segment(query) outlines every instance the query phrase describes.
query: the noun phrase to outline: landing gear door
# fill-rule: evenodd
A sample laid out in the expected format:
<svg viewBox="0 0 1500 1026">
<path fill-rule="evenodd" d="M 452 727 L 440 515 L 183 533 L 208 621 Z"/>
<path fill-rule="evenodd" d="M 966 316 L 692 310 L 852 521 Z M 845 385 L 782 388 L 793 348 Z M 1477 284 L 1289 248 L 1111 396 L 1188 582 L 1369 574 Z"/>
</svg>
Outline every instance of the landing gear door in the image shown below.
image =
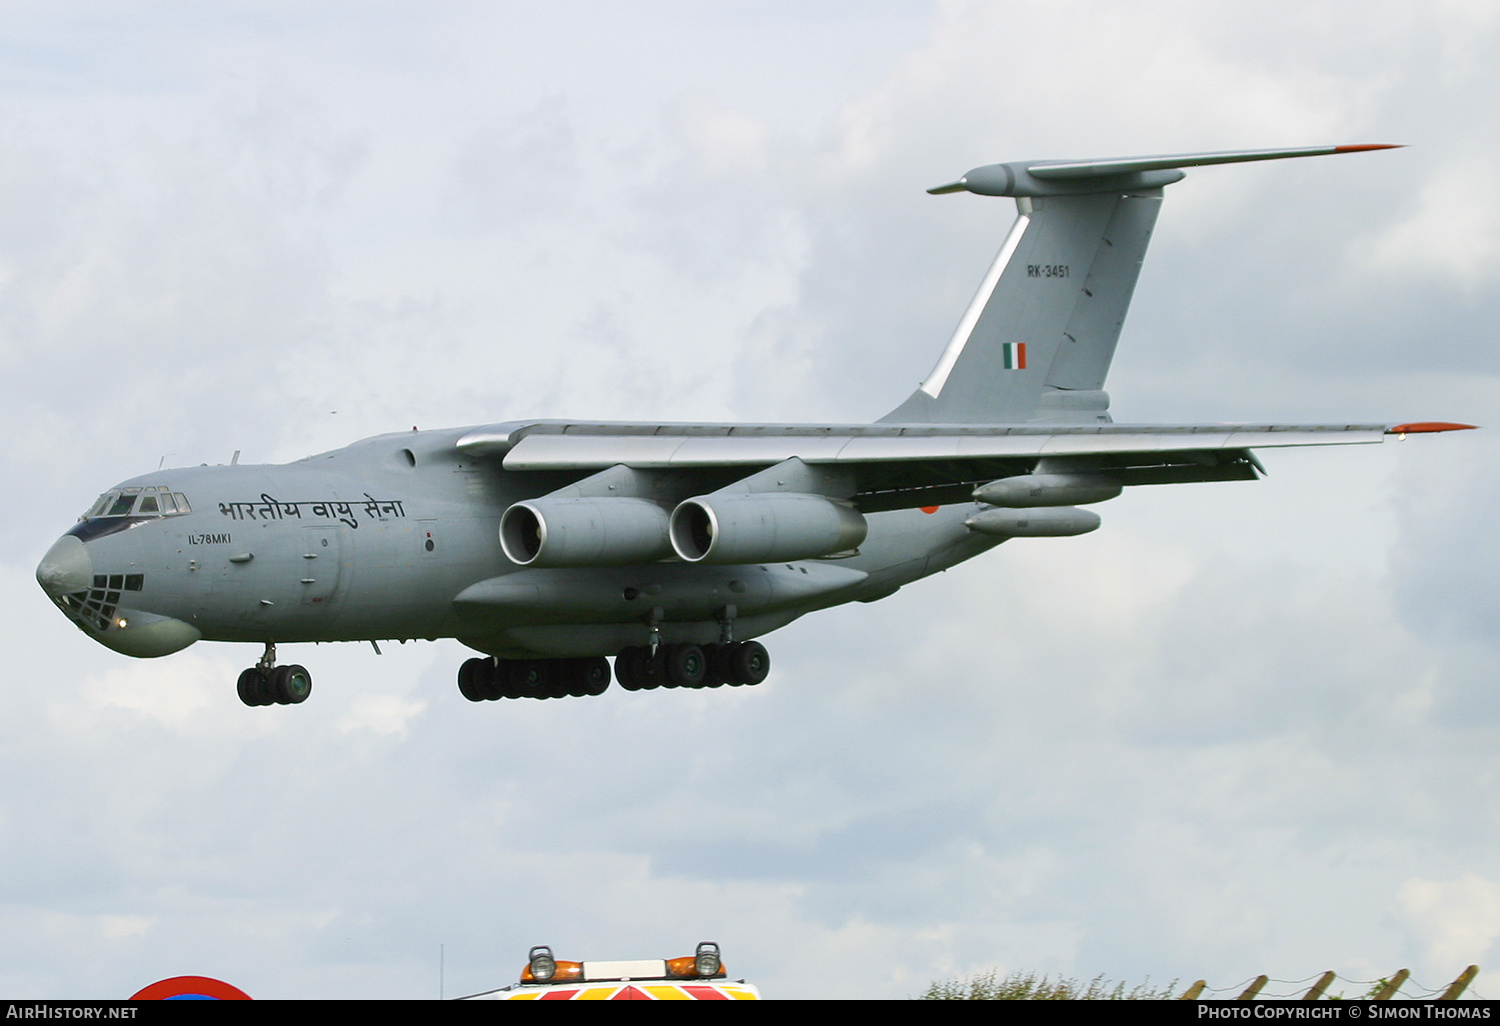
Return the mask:
<svg viewBox="0 0 1500 1026">
<path fill-rule="evenodd" d="M 331 605 L 339 584 L 342 571 L 341 545 L 342 533 L 340 529 L 328 527 L 310 527 L 303 530 L 303 546 L 300 561 L 302 600 L 304 606 L 323 607 Z"/>
</svg>

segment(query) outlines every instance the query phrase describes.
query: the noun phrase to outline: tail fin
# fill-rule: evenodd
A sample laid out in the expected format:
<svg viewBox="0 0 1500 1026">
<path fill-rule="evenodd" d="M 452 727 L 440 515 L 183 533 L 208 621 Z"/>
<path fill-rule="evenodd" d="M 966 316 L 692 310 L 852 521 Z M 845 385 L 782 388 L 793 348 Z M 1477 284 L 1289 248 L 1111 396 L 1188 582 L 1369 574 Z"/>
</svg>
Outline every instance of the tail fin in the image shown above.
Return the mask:
<svg viewBox="0 0 1500 1026">
<path fill-rule="evenodd" d="M 936 367 L 915 393 L 881 421 L 903 423 L 1109 422 L 1108 395 L 1102 390 L 1161 204 L 1163 187 L 1184 178 L 1183 167 L 1389 148 L 1385 144 L 1191 154 L 1081 161 L 1016 162 L 975 168 L 957 182 L 929 190 L 935 194 L 963 191 L 984 195 L 1016 197 L 1019 215 Z"/>
</svg>

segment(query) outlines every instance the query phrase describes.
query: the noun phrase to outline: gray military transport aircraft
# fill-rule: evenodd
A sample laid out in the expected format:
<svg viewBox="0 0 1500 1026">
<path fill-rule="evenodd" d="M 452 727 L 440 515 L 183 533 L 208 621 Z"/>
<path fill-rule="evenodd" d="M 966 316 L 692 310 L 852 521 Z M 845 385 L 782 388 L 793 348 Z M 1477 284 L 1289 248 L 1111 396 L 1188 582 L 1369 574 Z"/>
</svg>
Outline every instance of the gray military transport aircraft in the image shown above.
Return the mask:
<svg viewBox="0 0 1500 1026">
<path fill-rule="evenodd" d="M 265 653 L 237 682 L 246 705 L 300 704 L 312 690 L 306 668 L 275 663 L 277 643 L 454 639 L 481 653 L 458 669 L 458 688 L 470 700 L 600 694 L 614 676 L 625 689 L 757 684 L 768 675 L 769 655 L 755 640 L 811 611 L 852 601 L 871 602 L 1016 537 L 1080 535 L 1099 527 L 1099 515 L 1077 507 L 1116 497 L 1125 486 L 1257 479 L 1255 448 L 1380 442 L 1388 436 L 1468 427 L 1449 423 L 1298 425 L 1129 425 L 1112 423 L 1103 385 L 1167 185 L 1183 179 L 1185 167 L 1389 148 L 1369 145 L 994 164 L 929 192 L 1015 197 L 1019 214 L 933 372 L 907 400 L 874 424 L 667 424 L 539 420 L 384 435 L 282 466 L 205 466 L 147 474 L 111 488 L 47 551 L 37 580 L 65 615 L 90 637 L 127 656 L 159 658 L 202 640 L 261 643 Z"/>
</svg>

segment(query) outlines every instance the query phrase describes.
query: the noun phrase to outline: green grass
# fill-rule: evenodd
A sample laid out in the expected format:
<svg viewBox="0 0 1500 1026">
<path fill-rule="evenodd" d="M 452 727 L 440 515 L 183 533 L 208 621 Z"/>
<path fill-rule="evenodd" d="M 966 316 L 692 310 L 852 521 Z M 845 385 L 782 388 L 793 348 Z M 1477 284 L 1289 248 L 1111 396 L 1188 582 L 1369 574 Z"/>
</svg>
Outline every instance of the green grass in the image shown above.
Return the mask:
<svg viewBox="0 0 1500 1026">
<path fill-rule="evenodd" d="M 1152 986 L 1149 981 L 1132 987 L 1123 982 L 1112 984 L 1100 974 L 1086 984 L 1064 977 L 1052 978 L 1034 973 L 1015 972 L 1002 977 L 993 970 L 970 977 L 934 983 L 919 998 L 925 1000 L 1158 1000 L 1175 998 L 1176 981 L 1159 988 Z"/>
</svg>

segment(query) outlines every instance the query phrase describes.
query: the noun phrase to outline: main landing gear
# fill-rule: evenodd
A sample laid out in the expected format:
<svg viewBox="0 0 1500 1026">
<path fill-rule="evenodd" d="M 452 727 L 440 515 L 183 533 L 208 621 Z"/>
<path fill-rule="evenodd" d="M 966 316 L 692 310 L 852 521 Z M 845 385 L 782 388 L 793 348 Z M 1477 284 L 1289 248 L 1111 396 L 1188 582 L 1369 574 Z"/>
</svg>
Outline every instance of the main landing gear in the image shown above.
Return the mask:
<svg viewBox="0 0 1500 1026">
<path fill-rule="evenodd" d="M 770 659 L 764 646 L 754 641 L 700 646 L 691 644 L 658 646 L 654 654 L 649 646 L 626 647 L 615 659 L 614 676 L 627 691 L 683 687 L 689 688 L 750 685 L 760 684 L 769 673 Z M 472 658 L 463 663 L 458 672 L 458 688 L 465 698 L 474 702 L 502 699 L 582 697 L 601 694 L 610 686 L 610 665 L 603 657 L 565 659 L 509 660 L 490 658 Z"/>
<path fill-rule="evenodd" d="M 770 661 L 767 649 L 757 641 L 699 646 L 692 644 L 658 646 L 654 653 L 649 646 L 627 647 L 620 652 L 615 662 L 615 677 L 626 690 L 648 690 L 660 687 L 685 687 L 689 688 L 752 685 L 762 683 L 769 673 Z"/>
<path fill-rule="evenodd" d="M 463 663 L 458 674 L 459 689 L 465 698 L 474 702 L 500 699 L 581 697 L 601 694 L 609 687 L 610 669 L 608 661 L 601 657 L 567 659 L 503 660 L 492 658 L 474 658 Z"/>
<path fill-rule="evenodd" d="M 275 666 L 275 642 L 267 642 L 265 652 L 257 665 L 242 672 L 238 678 L 237 691 L 240 699 L 247 706 L 262 706 L 274 704 L 299 704 L 307 699 L 312 689 L 311 674 L 301 665 Z"/>
</svg>

